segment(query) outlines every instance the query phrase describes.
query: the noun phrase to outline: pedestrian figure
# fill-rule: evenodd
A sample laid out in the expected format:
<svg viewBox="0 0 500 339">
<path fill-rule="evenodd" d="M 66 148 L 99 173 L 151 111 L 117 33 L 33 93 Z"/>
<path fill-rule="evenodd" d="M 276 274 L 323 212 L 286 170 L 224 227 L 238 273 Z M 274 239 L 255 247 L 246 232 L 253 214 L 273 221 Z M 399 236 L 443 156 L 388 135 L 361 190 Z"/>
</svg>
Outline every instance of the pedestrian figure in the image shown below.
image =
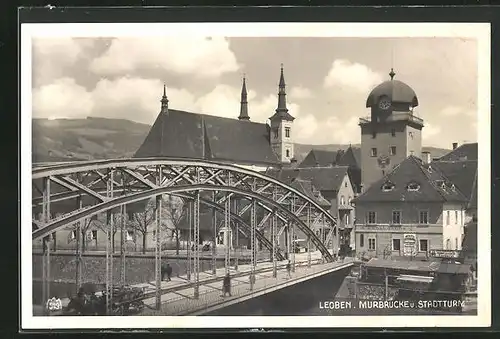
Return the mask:
<svg viewBox="0 0 500 339">
<path fill-rule="evenodd" d="M 165 279 L 165 275 L 167 275 L 168 282 L 170 279 L 170 277 L 172 269 L 168 263 L 163 262 L 161 266 L 161 280 L 163 281 Z M 170 274 L 168 274 L 168 272 L 170 269 Z"/>
<path fill-rule="evenodd" d="M 229 273 L 227 273 L 223 280 L 223 297 L 225 297 L 227 292 L 231 297 L 231 288 L 230 277 Z"/>
<path fill-rule="evenodd" d="M 291 264 L 289 260 L 286 266 L 286 268 L 288 275 L 288 277 L 291 278 Z"/>
<path fill-rule="evenodd" d="M 166 269 L 167 281 L 171 281 L 172 269 L 171 265 L 168 262 L 166 265 Z"/>
</svg>

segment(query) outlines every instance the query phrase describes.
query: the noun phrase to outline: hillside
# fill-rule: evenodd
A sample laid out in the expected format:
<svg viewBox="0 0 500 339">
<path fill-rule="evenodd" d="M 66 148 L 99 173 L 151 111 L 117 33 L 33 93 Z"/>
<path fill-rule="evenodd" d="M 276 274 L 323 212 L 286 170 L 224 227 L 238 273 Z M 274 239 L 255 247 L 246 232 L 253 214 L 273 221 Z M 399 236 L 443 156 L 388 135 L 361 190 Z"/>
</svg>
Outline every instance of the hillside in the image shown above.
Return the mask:
<svg viewBox="0 0 500 339">
<path fill-rule="evenodd" d="M 86 119 L 59 119 L 55 120 L 41 119 L 33 119 L 32 126 L 33 137 L 32 142 L 32 162 L 40 162 L 97 159 L 127 157 L 132 156 L 139 147 L 148 133 L 151 126 L 122 119 L 111 119 L 90 117 Z M 341 149 L 346 149 L 348 145 L 335 144 L 319 145 L 295 144 L 295 154 L 298 161 L 302 161 L 311 149 L 318 149 L 335 151 Z M 431 147 L 424 147 L 424 149 L 431 152 L 432 157 L 439 157 L 450 151 L 449 150 Z M 356 148 L 360 145 L 351 145 Z"/>
</svg>

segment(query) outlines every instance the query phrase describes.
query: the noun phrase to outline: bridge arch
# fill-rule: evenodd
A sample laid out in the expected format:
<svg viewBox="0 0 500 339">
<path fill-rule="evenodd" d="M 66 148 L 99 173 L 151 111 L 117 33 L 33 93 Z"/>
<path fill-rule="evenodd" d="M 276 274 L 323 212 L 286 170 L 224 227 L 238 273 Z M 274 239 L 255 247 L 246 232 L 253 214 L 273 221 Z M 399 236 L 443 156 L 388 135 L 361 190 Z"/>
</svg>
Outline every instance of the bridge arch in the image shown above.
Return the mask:
<svg viewBox="0 0 500 339">
<path fill-rule="evenodd" d="M 332 234 L 336 234 L 336 220 L 311 197 L 298 190 L 264 174 L 236 166 L 195 159 L 179 159 L 166 158 L 162 159 L 116 159 L 67 163 L 50 166 L 34 167 L 32 171 L 33 180 L 58 180 L 72 189 L 70 192 L 33 196 L 34 205 L 48 206 L 50 202 L 88 195 L 96 199 L 98 204 L 71 212 L 58 219 L 44 218 L 43 222 L 37 222 L 39 229 L 33 230 L 33 239 L 48 235 L 63 224 L 73 223 L 87 217 L 95 210 L 103 211 L 124 204 L 161 194 L 189 193 L 197 190 L 222 191 L 254 199 L 270 214 L 274 212 L 283 221 L 292 221 L 306 235 L 310 236 L 311 241 L 320 250 L 327 260 L 333 259 L 322 242 L 304 221 L 305 210 L 312 210 L 315 218 L 321 216 L 331 229 Z M 109 188 L 105 186 L 93 186 L 80 177 L 88 177 L 95 182 L 100 178 L 105 182 L 112 183 L 114 192 L 124 194 L 122 197 L 106 197 Z M 113 180 L 113 173 L 119 173 L 134 192 L 127 192 L 124 185 Z M 221 205 L 227 195 L 217 202 Z"/>
</svg>

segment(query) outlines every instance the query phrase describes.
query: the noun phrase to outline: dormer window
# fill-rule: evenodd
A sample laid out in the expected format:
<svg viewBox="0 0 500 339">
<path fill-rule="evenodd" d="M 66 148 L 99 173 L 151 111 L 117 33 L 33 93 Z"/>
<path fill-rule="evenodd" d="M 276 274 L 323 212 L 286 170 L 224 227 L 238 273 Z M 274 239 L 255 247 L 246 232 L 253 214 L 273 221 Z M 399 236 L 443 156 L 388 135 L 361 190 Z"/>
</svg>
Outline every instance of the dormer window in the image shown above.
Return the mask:
<svg viewBox="0 0 500 339">
<path fill-rule="evenodd" d="M 451 184 L 451 189 L 452 191 L 456 191 L 456 188 L 454 184 Z"/>
<path fill-rule="evenodd" d="M 387 182 L 382 185 L 382 191 L 386 192 L 391 191 L 393 190 L 395 186 L 394 184 L 390 182 Z"/>
<path fill-rule="evenodd" d="M 436 185 L 441 188 L 444 189 L 446 188 L 445 183 L 443 180 L 436 180 Z"/>
<path fill-rule="evenodd" d="M 429 173 L 432 173 L 432 167 L 430 166 L 429 165 L 427 169 Z"/>
<path fill-rule="evenodd" d="M 418 191 L 420 189 L 420 185 L 418 183 L 412 182 L 414 183 L 409 183 L 407 187 L 407 190 L 410 191 Z"/>
</svg>

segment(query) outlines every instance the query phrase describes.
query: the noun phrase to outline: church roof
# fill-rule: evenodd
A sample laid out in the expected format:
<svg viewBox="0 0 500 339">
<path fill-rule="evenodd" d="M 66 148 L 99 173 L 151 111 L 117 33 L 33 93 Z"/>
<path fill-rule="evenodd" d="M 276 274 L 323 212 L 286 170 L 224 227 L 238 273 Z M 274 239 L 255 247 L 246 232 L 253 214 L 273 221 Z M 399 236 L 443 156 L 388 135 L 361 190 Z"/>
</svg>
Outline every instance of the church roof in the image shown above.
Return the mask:
<svg viewBox="0 0 500 339">
<path fill-rule="evenodd" d="M 410 156 L 394 167 L 392 171 L 369 187 L 363 194 L 356 198 L 356 202 L 391 202 L 395 201 L 418 202 L 468 202 L 467 198 L 440 170 L 438 166 L 430 165 L 425 165 L 422 160 L 414 156 Z M 417 189 L 409 189 L 410 185 Z M 382 189 L 385 187 L 389 189 Z"/>
<path fill-rule="evenodd" d="M 418 99 L 414 91 L 410 86 L 403 82 L 398 80 L 389 80 L 380 84 L 373 89 L 370 93 L 367 99 L 366 103 L 366 107 L 371 107 L 377 105 L 379 97 L 386 96 L 393 102 L 408 103 L 413 107 L 418 106 Z"/>
<path fill-rule="evenodd" d="M 163 157 L 174 157 L 236 162 L 247 164 L 275 165 L 280 163 L 272 149 L 269 140 L 269 126 L 265 124 L 194 113 L 179 110 L 169 109 L 167 114 L 159 114 L 146 138 L 135 154 L 134 158 Z"/>
<path fill-rule="evenodd" d="M 473 160 L 478 160 L 478 143 L 465 143 L 443 156 L 438 160 L 442 161 L 450 161 Z"/>
</svg>

